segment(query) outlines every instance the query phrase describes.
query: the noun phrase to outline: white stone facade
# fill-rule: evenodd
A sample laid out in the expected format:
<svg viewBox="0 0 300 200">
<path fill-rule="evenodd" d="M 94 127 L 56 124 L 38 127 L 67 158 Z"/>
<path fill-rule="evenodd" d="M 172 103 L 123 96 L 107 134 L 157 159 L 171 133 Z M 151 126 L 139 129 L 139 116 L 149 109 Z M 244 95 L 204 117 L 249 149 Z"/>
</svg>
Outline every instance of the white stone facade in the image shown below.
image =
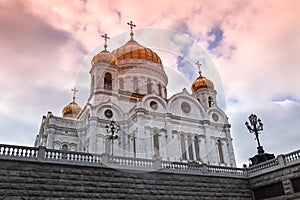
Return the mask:
<svg viewBox="0 0 300 200">
<path fill-rule="evenodd" d="M 208 88 L 201 88 L 191 94 L 185 89 L 180 93 L 174 95 L 168 99 L 166 89 L 168 81 L 162 64 L 155 63 L 145 59 L 132 58 L 120 60 L 118 66 L 99 62 L 93 65 L 90 71 L 91 79 L 91 90 L 88 102 L 77 116 L 73 118 L 55 116 L 50 112 L 43 118 L 40 131 L 34 146 L 44 145 L 48 148 L 61 149 L 67 149 L 73 151 L 95 153 L 99 154 L 107 153 L 121 156 L 143 158 L 152 158 L 157 155 L 162 159 L 177 162 L 192 162 L 206 163 L 212 165 L 236 166 L 228 119 L 224 112 L 217 106 L 216 97 L 216 91 Z M 114 140 L 114 144 L 112 148 L 112 141 L 108 139 L 108 134 L 105 127 L 113 120 L 119 125 L 118 139 Z"/>
</svg>

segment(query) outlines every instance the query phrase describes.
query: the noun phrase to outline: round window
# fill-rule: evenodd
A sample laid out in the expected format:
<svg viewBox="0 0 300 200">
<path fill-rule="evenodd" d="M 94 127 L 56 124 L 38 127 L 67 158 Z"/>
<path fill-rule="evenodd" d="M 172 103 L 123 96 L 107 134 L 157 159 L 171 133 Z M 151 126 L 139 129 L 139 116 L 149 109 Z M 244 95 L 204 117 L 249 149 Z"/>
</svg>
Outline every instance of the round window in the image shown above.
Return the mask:
<svg viewBox="0 0 300 200">
<path fill-rule="evenodd" d="M 111 118 L 113 116 L 113 112 L 109 109 L 105 110 L 104 114 L 107 118 Z"/>
<path fill-rule="evenodd" d="M 212 118 L 216 123 L 219 119 L 219 118 L 217 114 L 215 113 L 212 114 Z"/>
<path fill-rule="evenodd" d="M 150 102 L 150 106 L 153 110 L 157 110 L 158 106 L 157 102 L 153 101 Z"/>
<path fill-rule="evenodd" d="M 184 111 L 182 112 L 189 113 L 191 112 L 191 108 L 189 104 L 187 102 L 183 102 L 181 105 L 181 109 Z"/>
</svg>

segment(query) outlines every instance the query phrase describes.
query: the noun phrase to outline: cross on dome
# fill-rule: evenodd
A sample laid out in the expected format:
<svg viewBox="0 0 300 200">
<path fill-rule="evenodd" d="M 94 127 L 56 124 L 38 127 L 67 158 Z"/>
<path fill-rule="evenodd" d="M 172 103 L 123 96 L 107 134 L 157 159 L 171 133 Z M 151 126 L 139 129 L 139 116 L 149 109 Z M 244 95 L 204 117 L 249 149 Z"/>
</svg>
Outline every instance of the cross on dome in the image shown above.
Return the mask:
<svg viewBox="0 0 300 200">
<path fill-rule="evenodd" d="M 108 37 L 106 33 L 103 35 L 100 36 L 103 37 L 105 42 L 104 47 L 106 52 L 107 44 L 107 40 L 111 38 L 109 37 Z"/>
<path fill-rule="evenodd" d="M 73 89 L 70 90 L 73 92 L 73 102 L 75 102 L 76 95 L 76 91 L 77 93 L 78 91 L 76 88 L 75 86 Z"/>
<path fill-rule="evenodd" d="M 198 61 L 195 63 L 198 67 L 198 72 L 201 78 L 202 74 L 201 69 L 202 64 Z"/>
<path fill-rule="evenodd" d="M 130 37 L 131 35 L 131 39 L 133 39 L 133 35 L 134 35 L 133 31 L 133 27 L 136 27 L 135 23 L 134 25 L 132 21 L 128 22 L 127 21 L 127 25 L 129 25 L 131 30 Z"/>
</svg>

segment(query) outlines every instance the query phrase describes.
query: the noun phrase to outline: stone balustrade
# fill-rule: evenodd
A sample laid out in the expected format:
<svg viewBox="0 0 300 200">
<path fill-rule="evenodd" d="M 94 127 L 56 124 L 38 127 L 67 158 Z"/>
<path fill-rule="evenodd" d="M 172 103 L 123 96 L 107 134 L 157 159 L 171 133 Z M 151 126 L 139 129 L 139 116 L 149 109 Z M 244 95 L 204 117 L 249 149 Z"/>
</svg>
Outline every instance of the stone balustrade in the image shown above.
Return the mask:
<svg viewBox="0 0 300 200">
<path fill-rule="evenodd" d="M 147 159 L 135 158 L 127 157 L 117 156 L 113 156 L 105 154 L 102 154 L 102 158 L 103 156 L 107 156 L 108 158 L 108 163 L 109 165 L 113 165 L 126 166 L 134 168 L 153 168 L 154 166 L 154 160 Z"/>
<path fill-rule="evenodd" d="M 97 154 L 84 153 L 82 152 L 65 151 L 50 149 L 44 149 L 45 153 L 43 154 L 45 155 L 44 158 L 46 160 L 55 160 L 69 162 L 75 163 L 73 162 L 86 163 L 96 163 L 101 164 L 101 155 Z"/>
<path fill-rule="evenodd" d="M 228 174 L 236 176 L 244 176 L 245 174 L 245 170 L 247 169 L 235 168 L 231 167 L 215 166 L 210 166 L 212 165 L 208 166 L 208 172 L 212 174 L 221 174 L 228 175 Z"/>
<path fill-rule="evenodd" d="M 279 163 L 278 158 L 273 158 L 275 159 L 269 160 L 264 162 L 253 166 L 248 168 L 248 172 L 249 176 L 255 175 L 259 173 L 261 173 L 267 170 L 268 171 L 275 167 L 279 166 Z"/>
<path fill-rule="evenodd" d="M 300 158 L 300 150 L 299 150 L 292 152 L 285 155 L 284 154 L 285 160 L 285 162 L 288 163 L 299 160 Z"/>
<path fill-rule="evenodd" d="M 178 162 L 164 161 L 157 157 L 150 159 L 135 158 L 129 157 L 113 156 L 106 154 L 95 154 L 79 152 L 48 149 L 44 147 L 30 147 L 0 144 L 0 159 L 31 160 L 35 160 L 43 162 L 53 162 L 74 163 L 84 165 L 104 166 L 113 168 L 124 169 L 154 171 L 159 170 L 171 172 L 180 172 L 195 174 L 207 174 L 219 176 L 228 176 L 251 177 L 271 171 L 287 165 L 289 165 L 300 162 L 300 150 L 284 155 L 280 155 L 276 158 L 248 168 L 239 168 L 220 166 L 215 166 L 193 162 Z"/>
<path fill-rule="evenodd" d="M 10 145 L 0 144 L 0 157 L 15 159 L 31 159 L 36 160 L 38 152 L 38 149 L 33 147 L 29 147 L 19 146 Z"/>
</svg>

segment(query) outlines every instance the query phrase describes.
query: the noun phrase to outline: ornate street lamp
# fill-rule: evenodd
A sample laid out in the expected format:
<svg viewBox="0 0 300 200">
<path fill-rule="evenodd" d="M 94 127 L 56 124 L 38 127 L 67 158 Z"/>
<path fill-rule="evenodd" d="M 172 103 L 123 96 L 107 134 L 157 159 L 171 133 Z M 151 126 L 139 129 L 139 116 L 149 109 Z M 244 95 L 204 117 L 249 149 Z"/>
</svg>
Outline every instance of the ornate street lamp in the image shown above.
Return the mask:
<svg viewBox="0 0 300 200">
<path fill-rule="evenodd" d="M 114 122 L 116 121 L 111 121 L 110 125 L 107 125 L 105 126 L 107 133 L 111 133 L 112 134 L 107 136 L 109 137 L 106 137 L 112 141 L 112 154 L 113 156 L 113 152 L 114 140 L 118 138 L 118 135 L 116 135 L 120 129 L 118 125 Z"/>
<path fill-rule="evenodd" d="M 249 123 L 247 120 L 245 124 L 250 133 L 254 133 L 255 134 L 255 138 L 257 141 L 258 145 L 257 150 L 258 148 L 258 154 L 251 158 L 250 159 L 250 166 L 256 165 L 258 164 L 275 158 L 275 155 L 273 154 L 265 153 L 260 143 L 259 138 L 260 131 L 264 130 L 263 129 L 263 124 L 260 119 L 258 119 L 256 115 L 252 114 L 251 114 L 248 119 L 249 119 Z"/>
<path fill-rule="evenodd" d="M 257 118 L 257 116 L 253 114 L 251 114 L 248 119 L 249 119 L 250 123 L 250 126 L 248 121 L 247 120 L 245 124 L 250 133 L 254 133 L 257 141 L 258 143 L 258 148 L 257 146 L 258 152 L 258 154 L 260 154 L 264 153 L 263 147 L 260 144 L 259 137 L 259 133 L 261 132 L 258 132 L 263 130 L 263 124 L 259 118 Z"/>
</svg>

